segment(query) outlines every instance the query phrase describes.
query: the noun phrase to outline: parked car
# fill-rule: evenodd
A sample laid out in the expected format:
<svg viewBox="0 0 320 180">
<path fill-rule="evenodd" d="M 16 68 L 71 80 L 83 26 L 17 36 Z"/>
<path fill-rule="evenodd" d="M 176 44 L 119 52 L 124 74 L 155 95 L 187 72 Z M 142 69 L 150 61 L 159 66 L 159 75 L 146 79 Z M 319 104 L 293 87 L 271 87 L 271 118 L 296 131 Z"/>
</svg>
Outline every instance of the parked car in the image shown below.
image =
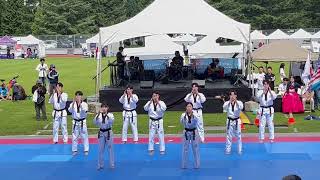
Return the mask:
<svg viewBox="0 0 320 180">
<path fill-rule="evenodd" d="M 44 42 L 46 50 L 47 49 L 57 48 L 57 41 L 53 40 L 47 40 L 45 41 Z"/>
</svg>

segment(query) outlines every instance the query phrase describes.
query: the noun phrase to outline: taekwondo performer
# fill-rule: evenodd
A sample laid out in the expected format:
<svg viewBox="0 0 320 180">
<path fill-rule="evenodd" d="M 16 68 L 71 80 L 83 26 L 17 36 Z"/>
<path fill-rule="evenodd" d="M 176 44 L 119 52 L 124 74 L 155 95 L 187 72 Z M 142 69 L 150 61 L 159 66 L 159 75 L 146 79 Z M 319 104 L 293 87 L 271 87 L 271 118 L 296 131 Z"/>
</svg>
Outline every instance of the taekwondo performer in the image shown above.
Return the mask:
<svg viewBox="0 0 320 180">
<path fill-rule="evenodd" d="M 223 109 L 227 112 L 226 131 L 226 148 L 225 152 L 226 154 L 230 154 L 231 153 L 232 141 L 233 136 L 237 137 L 238 143 L 238 154 L 242 155 L 242 149 L 241 130 L 241 122 L 240 115 L 241 111 L 243 108 L 243 104 L 242 102 L 237 100 L 237 92 L 233 90 L 229 92 L 229 101 L 224 102 L 223 107 Z"/>
<path fill-rule="evenodd" d="M 149 120 L 149 143 L 148 148 L 150 156 L 151 155 L 153 155 L 154 151 L 154 141 L 156 133 L 158 133 L 158 135 L 160 143 L 160 153 L 161 155 L 165 154 L 165 143 L 164 136 L 163 119 L 164 113 L 166 109 L 166 105 L 162 100 L 161 102 L 159 92 L 153 92 L 151 100 L 146 103 L 144 107 L 144 110 L 148 112 Z"/>
<path fill-rule="evenodd" d="M 75 94 L 75 98 L 73 102 L 70 105 L 68 109 L 69 112 L 72 113 L 73 122 L 72 137 L 72 154 L 75 155 L 77 154 L 77 149 L 79 137 L 81 136 L 84 146 L 84 154 L 88 156 L 89 148 L 88 132 L 87 129 L 86 120 L 88 108 L 88 104 L 82 100 L 83 93 L 81 91 L 77 91 Z"/>
<path fill-rule="evenodd" d="M 108 150 L 109 156 L 109 165 L 112 170 L 115 166 L 114 160 L 113 141 L 113 135 L 112 128 L 114 121 L 114 116 L 113 114 L 109 112 L 109 106 L 105 104 L 102 104 L 101 107 L 100 111 L 95 117 L 93 121 L 95 125 L 99 127 L 100 129 L 98 133 L 99 152 L 98 157 L 98 165 L 97 169 L 100 170 L 104 168 L 104 152 L 106 145 Z"/>
<path fill-rule="evenodd" d="M 53 143 L 56 144 L 58 143 L 58 137 L 59 127 L 61 126 L 62 133 L 63 137 L 63 142 L 66 144 L 68 140 L 67 123 L 67 117 L 66 104 L 68 96 L 66 92 L 65 94 L 63 91 L 63 85 L 60 81 L 56 86 L 55 91 L 51 96 L 48 103 L 53 104 L 53 110 L 52 114 L 53 118 Z"/>
<path fill-rule="evenodd" d="M 202 92 L 201 94 L 198 90 L 198 86 L 199 87 L 197 83 L 193 83 L 192 85 L 192 89 L 191 93 L 187 94 L 185 98 L 183 99 L 188 103 L 192 103 L 193 105 L 193 107 L 194 115 L 197 116 L 199 121 L 198 122 L 197 128 L 200 138 L 200 139 L 203 144 L 205 140 L 204 135 L 203 114 L 202 116 L 202 105 L 206 100 L 206 98 Z"/>
<path fill-rule="evenodd" d="M 200 162 L 199 141 L 199 137 L 197 132 L 198 116 L 194 115 L 192 103 L 187 103 L 186 110 L 186 112 L 181 115 L 180 121 L 184 128 L 182 140 L 183 147 L 182 158 L 182 168 L 185 169 L 187 168 L 188 154 L 190 144 L 191 144 L 193 153 L 194 161 L 194 168 L 198 169 L 200 166 Z"/>
<path fill-rule="evenodd" d="M 137 121 L 136 105 L 138 101 L 138 96 L 135 94 L 133 94 L 133 87 L 131 86 L 127 86 L 126 90 L 125 90 L 123 95 L 120 97 L 119 101 L 122 105 L 123 103 L 123 119 L 122 138 L 122 142 L 125 144 L 127 141 L 127 132 L 128 126 L 130 123 L 132 131 L 133 135 L 133 140 L 136 144 L 138 142 L 138 138 Z"/>
<path fill-rule="evenodd" d="M 265 125 L 268 124 L 269 132 L 269 138 L 271 143 L 275 142 L 274 141 L 274 125 L 273 121 L 274 115 L 273 101 L 275 100 L 277 96 L 275 92 L 271 90 L 270 86 L 269 85 L 269 81 L 265 80 L 263 82 L 264 89 L 259 91 L 258 90 L 257 96 L 260 106 L 258 113 L 259 115 L 259 135 L 260 143 L 263 143 L 264 139 Z"/>
</svg>

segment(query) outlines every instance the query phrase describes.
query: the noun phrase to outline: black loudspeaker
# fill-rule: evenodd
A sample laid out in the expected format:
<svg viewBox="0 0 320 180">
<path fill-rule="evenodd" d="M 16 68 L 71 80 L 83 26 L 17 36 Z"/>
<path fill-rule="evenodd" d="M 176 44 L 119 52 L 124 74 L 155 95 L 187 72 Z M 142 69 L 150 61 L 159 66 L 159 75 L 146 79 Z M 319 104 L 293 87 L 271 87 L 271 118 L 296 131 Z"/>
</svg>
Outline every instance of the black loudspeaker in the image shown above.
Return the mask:
<svg viewBox="0 0 320 180">
<path fill-rule="evenodd" d="M 146 81 L 154 81 L 155 77 L 155 73 L 154 70 L 144 70 L 144 75 L 143 80 Z"/>
<path fill-rule="evenodd" d="M 192 80 L 192 83 L 196 83 L 200 86 L 198 87 L 205 88 L 205 80 Z"/>
<path fill-rule="evenodd" d="M 153 88 L 154 82 L 152 81 L 141 81 L 140 84 L 140 88 L 143 89 L 149 89 Z"/>
</svg>

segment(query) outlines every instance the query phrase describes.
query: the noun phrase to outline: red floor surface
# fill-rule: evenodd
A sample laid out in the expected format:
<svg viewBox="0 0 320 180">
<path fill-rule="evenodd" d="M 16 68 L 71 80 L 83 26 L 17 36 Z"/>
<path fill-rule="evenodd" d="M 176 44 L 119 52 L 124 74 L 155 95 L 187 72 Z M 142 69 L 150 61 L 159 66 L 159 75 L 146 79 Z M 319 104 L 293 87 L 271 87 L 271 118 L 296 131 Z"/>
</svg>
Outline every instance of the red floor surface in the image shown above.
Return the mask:
<svg viewBox="0 0 320 180">
<path fill-rule="evenodd" d="M 47 139 L 43 138 L 32 138 L 28 139 L 26 138 L 22 139 L 16 138 L 2 138 L 4 139 L 0 139 L 0 144 L 50 144 L 52 143 L 52 139 L 48 138 Z M 279 137 L 275 139 L 275 142 L 320 142 L 320 137 Z M 221 143 L 225 142 L 225 138 L 223 137 L 207 137 L 206 139 L 206 143 Z M 181 141 L 181 137 L 168 137 L 164 140 L 168 143 L 180 143 Z M 241 139 L 244 142 L 248 142 L 252 143 L 259 142 L 257 138 L 258 137 L 245 137 Z M 140 138 L 138 144 L 143 144 L 148 143 L 148 138 Z M 91 144 L 95 144 L 97 143 L 97 139 L 95 138 L 89 138 L 89 140 Z M 120 144 L 121 142 L 121 138 L 114 138 L 115 145 L 116 144 Z M 133 143 L 132 139 L 128 139 L 128 143 Z M 62 143 L 62 140 L 60 138 L 59 143 Z M 68 143 L 72 143 L 70 138 Z M 266 142 L 268 142 L 267 140 L 266 138 Z"/>
</svg>

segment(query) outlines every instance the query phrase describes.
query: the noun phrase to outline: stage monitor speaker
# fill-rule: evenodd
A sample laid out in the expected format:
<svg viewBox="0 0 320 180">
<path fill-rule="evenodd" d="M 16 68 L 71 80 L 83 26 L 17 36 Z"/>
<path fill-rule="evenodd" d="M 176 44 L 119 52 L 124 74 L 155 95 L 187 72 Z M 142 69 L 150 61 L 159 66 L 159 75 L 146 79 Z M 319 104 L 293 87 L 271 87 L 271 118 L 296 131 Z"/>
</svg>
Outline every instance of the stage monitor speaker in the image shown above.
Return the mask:
<svg viewBox="0 0 320 180">
<path fill-rule="evenodd" d="M 192 83 L 197 83 L 199 86 L 200 87 L 204 88 L 205 86 L 205 80 L 193 80 Z"/>
<path fill-rule="evenodd" d="M 149 89 L 153 88 L 154 82 L 152 81 L 141 81 L 140 84 L 140 88 L 142 89 L 144 89 L 151 88 Z"/>
</svg>

